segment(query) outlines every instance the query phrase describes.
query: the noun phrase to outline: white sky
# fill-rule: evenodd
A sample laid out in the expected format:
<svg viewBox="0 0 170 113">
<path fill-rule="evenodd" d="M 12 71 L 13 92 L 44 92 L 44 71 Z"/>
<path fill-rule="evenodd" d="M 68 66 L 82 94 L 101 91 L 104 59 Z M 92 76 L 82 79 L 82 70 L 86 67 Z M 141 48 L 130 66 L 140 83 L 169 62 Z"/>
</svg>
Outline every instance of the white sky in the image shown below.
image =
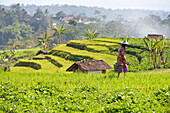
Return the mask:
<svg viewBox="0 0 170 113">
<path fill-rule="evenodd" d="M 18 3 L 26 5 L 28 4 L 33 5 L 31 4 L 40 5 L 54 5 L 58 4 L 62 5 L 66 4 L 70 5 L 85 6 L 95 6 L 107 8 L 116 9 L 148 9 L 161 10 L 165 10 L 170 11 L 170 0 L 0 0 L 0 5 L 10 5 L 14 3 Z"/>
</svg>

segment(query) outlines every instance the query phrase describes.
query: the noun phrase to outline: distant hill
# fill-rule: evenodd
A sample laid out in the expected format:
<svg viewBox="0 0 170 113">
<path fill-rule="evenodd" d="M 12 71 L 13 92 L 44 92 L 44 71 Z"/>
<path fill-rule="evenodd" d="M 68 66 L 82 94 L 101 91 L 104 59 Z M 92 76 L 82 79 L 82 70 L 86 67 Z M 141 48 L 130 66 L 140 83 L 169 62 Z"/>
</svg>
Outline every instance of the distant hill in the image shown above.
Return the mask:
<svg viewBox="0 0 170 113">
<path fill-rule="evenodd" d="M 159 16 L 163 19 L 166 19 L 170 13 L 170 11 L 158 10 L 149 10 L 131 9 L 114 9 L 116 10 L 101 8 L 103 7 L 90 7 L 84 6 L 66 5 L 50 5 L 52 6 L 46 5 L 42 6 L 32 5 L 25 5 L 27 6 L 21 5 L 21 7 L 25 9 L 28 13 L 33 14 L 34 14 L 37 8 L 39 8 L 43 10 L 44 12 L 47 8 L 49 12 L 49 13 L 53 15 L 54 17 L 57 12 L 62 11 L 66 13 L 66 14 L 81 15 L 91 17 L 97 17 L 102 19 L 102 16 L 105 15 L 106 15 L 106 19 L 107 21 L 114 20 L 122 18 L 127 21 L 132 21 L 136 20 L 140 17 L 145 17 L 149 15 L 155 15 Z M 0 8 L 5 7 L 5 9 L 10 9 L 10 6 L 5 6 L 1 5 Z M 95 10 L 99 11 L 100 13 L 95 15 Z"/>
</svg>

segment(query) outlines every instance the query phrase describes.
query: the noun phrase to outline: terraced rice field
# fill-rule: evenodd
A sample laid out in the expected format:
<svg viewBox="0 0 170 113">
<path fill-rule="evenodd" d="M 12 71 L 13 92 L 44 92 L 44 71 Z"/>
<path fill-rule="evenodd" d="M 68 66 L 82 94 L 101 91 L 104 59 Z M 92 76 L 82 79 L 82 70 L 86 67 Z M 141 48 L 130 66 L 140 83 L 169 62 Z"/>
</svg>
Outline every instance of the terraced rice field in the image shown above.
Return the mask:
<svg viewBox="0 0 170 113">
<path fill-rule="evenodd" d="M 114 62 L 117 60 L 117 49 L 122 41 L 123 40 L 125 40 L 121 38 L 94 38 L 96 39 L 89 40 L 85 40 L 81 41 L 77 40 L 72 40 L 66 44 L 62 44 L 57 46 L 51 50 L 50 51 L 48 55 L 40 55 L 33 57 L 37 60 L 26 60 L 29 62 L 33 62 L 37 63 L 41 65 L 41 69 L 34 71 L 49 71 L 49 73 L 51 69 L 52 73 L 54 70 L 58 72 L 66 72 L 66 69 L 74 63 L 74 62 L 86 59 L 103 60 L 111 66 L 113 67 Z M 151 69 L 154 67 L 150 65 L 148 67 L 148 58 L 144 58 L 147 56 L 147 53 L 141 54 L 142 55 L 138 54 L 143 50 L 144 47 L 138 45 L 143 45 L 142 39 L 139 39 L 133 38 L 128 40 L 131 46 L 126 48 L 127 52 L 127 58 L 130 63 L 131 63 L 131 67 L 130 71 L 135 71 L 147 69 Z M 34 52 L 36 51 L 38 50 L 34 50 Z"/>
<path fill-rule="evenodd" d="M 107 63 L 110 65 L 113 65 L 113 61 L 116 61 L 116 56 L 105 54 L 99 53 L 95 53 L 89 52 L 85 50 L 81 50 L 70 47 L 68 47 L 64 45 L 61 45 L 56 47 L 52 50 L 55 50 L 60 51 L 67 52 L 73 55 L 88 56 L 96 60 L 101 60 L 102 59 Z"/>
<path fill-rule="evenodd" d="M 170 69 L 161 69 L 149 71 L 132 72 L 128 72 L 125 77 L 121 73 L 121 78 L 117 79 L 117 73 L 112 70 L 108 70 L 106 74 L 97 74 L 75 73 L 66 72 L 66 69 L 70 66 L 75 62 L 81 60 L 85 58 L 90 59 L 100 60 L 101 59 L 108 63 L 111 67 L 116 60 L 117 54 L 117 48 L 122 40 L 108 38 L 96 38 L 98 39 L 79 41 L 72 41 L 67 44 L 59 45 L 48 52 L 50 53 L 46 55 L 39 55 L 34 57 L 34 60 L 28 60 L 24 59 L 18 61 L 18 66 L 11 67 L 11 72 L 0 72 L 0 112 L 70 112 L 84 112 L 88 113 L 95 112 L 103 113 L 122 112 L 128 113 L 135 112 L 147 112 L 151 113 L 156 112 L 161 113 L 170 111 L 170 100 L 169 96 L 170 92 L 170 83 L 169 85 L 170 77 Z M 135 39 L 137 41 L 131 41 L 132 45 L 134 44 L 134 46 L 127 48 L 127 58 L 130 63 L 133 64 L 130 70 L 139 70 L 139 68 L 143 68 L 146 70 L 150 68 L 147 61 L 148 58 L 144 54 L 142 55 L 143 59 L 139 63 L 139 56 L 137 53 L 141 51 L 140 46 L 136 46 L 139 48 L 135 48 L 137 43 L 141 44 L 141 40 Z M 72 45 L 67 45 L 72 42 Z"/>
</svg>

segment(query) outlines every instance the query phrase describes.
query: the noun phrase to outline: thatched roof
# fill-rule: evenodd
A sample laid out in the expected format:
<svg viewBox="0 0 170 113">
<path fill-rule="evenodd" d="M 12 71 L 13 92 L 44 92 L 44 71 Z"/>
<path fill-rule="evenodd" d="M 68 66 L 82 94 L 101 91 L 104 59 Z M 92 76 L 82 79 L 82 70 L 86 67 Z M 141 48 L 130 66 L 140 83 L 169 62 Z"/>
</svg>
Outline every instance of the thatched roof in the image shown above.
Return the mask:
<svg viewBox="0 0 170 113">
<path fill-rule="evenodd" d="M 163 38 L 163 35 L 157 34 L 148 34 L 147 38 L 156 38 L 154 39 L 159 38 Z"/>
<path fill-rule="evenodd" d="M 109 69 L 112 69 L 112 67 L 107 64 L 107 63 L 102 60 L 93 60 L 89 62 L 83 61 L 79 61 L 75 63 L 66 70 L 67 71 L 72 71 L 79 66 L 81 66 L 81 68 L 87 71 L 97 71 Z"/>
</svg>

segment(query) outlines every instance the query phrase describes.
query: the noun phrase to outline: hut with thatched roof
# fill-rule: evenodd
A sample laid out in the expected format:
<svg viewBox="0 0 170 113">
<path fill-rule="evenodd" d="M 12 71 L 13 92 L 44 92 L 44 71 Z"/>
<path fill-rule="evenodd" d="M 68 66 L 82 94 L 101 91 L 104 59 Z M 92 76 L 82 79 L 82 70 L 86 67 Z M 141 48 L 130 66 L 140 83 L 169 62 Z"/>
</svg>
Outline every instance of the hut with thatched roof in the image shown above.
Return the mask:
<svg viewBox="0 0 170 113">
<path fill-rule="evenodd" d="M 91 73 L 106 73 L 107 68 L 108 69 L 112 69 L 113 68 L 104 61 L 102 60 L 93 60 L 89 62 L 85 61 L 79 61 L 70 66 L 66 71 L 81 72 L 90 74 Z"/>
</svg>

